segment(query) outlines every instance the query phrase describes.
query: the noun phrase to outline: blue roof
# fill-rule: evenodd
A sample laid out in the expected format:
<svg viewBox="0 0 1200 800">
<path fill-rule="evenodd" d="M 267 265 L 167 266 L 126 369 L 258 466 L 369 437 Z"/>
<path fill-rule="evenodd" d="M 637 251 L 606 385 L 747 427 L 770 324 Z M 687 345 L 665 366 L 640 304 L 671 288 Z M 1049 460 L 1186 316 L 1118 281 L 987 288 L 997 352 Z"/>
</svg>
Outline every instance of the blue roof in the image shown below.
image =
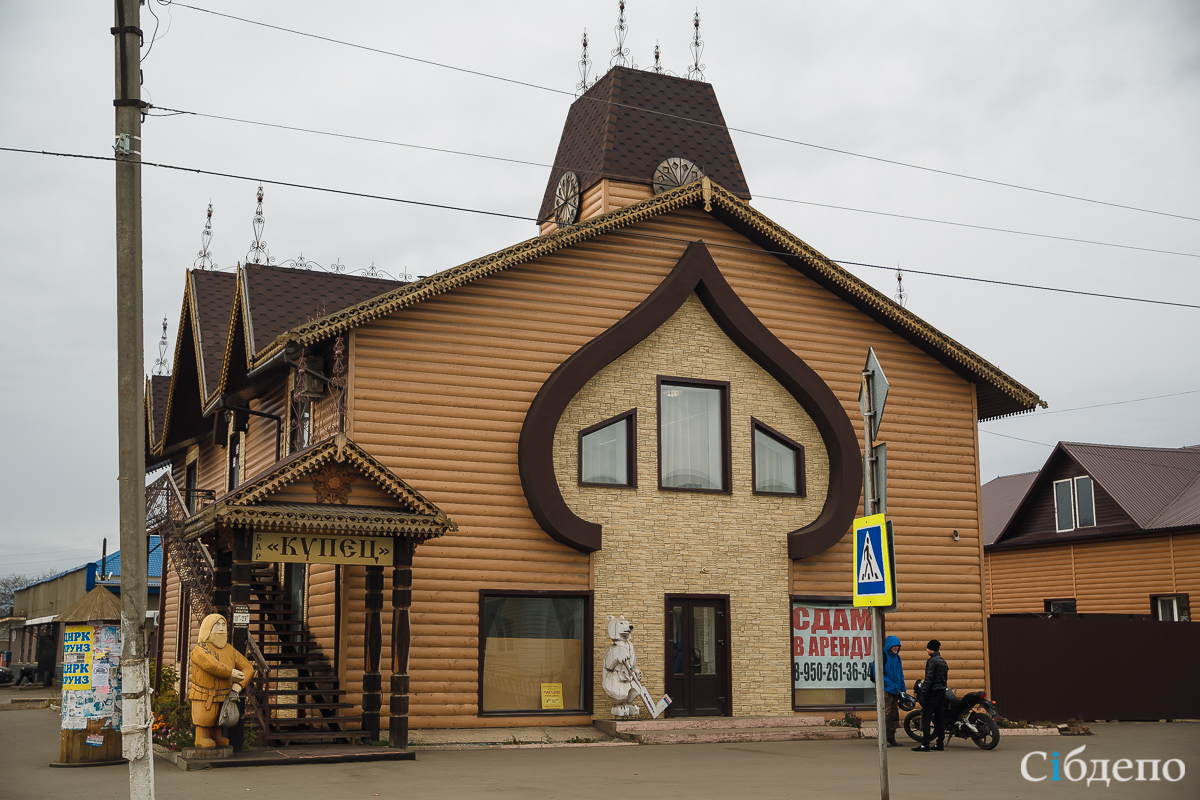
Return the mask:
<svg viewBox="0 0 1200 800">
<path fill-rule="evenodd" d="M 162 573 L 163 551 L 161 537 L 156 535 L 150 535 L 148 541 L 147 578 L 160 578 Z M 97 570 L 97 579 L 102 581 L 119 578 L 121 571 L 121 565 L 120 550 L 107 555 L 102 567 L 101 559 L 97 559 L 94 563 Z"/>
<path fill-rule="evenodd" d="M 64 576 L 88 567 L 90 564 L 86 564 L 68 569 L 56 574 L 29 583 L 17 588 L 15 591 L 19 591 L 47 582 L 52 581 Z"/>
</svg>

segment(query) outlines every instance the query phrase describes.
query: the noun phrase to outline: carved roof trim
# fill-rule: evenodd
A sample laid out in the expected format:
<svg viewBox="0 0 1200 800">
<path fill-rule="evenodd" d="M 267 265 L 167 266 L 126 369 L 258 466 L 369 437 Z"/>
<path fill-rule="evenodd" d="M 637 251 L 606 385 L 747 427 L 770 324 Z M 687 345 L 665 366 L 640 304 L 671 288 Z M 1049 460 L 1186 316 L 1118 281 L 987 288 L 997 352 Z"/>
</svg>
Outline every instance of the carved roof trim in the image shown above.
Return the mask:
<svg viewBox="0 0 1200 800">
<path fill-rule="evenodd" d="M 254 361 L 261 363 L 292 342 L 306 346 L 517 265 L 689 205 L 702 205 L 708 212 L 746 235 L 761 246 L 774 252 L 784 261 L 916 344 L 981 387 L 979 418 L 983 419 L 1025 412 L 1044 404 L 1036 394 L 957 341 L 943 333 L 859 279 L 721 186 L 705 178 L 546 235 L 536 237 L 340 310 L 283 333 L 261 350 Z"/>
<path fill-rule="evenodd" d="M 188 520 L 184 528 L 184 539 L 195 539 L 213 531 L 218 526 L 248 526 L 258 529 L 285 530 L 334 533 L 338 534 L 399 536 L 420 541 L 441 536 L 457 528 L 441 511 L 436 515 L 414 514 L 403 510 L 360 506 L 333 506 L 298 503 L 266 503 L 254 506 L 236 506 L 221 501 Z"/>
<path fill-rule="evenodd" d="M 270 495 L 307 476 L 327 462 L 349 462 L 397 501 L 408 512 L 436 517 L 440 515 L 452 529 L 457 529 L 444 512 L 375 459 L 342 432 L 334 436 L 289 456 L 217 500 L 228 506 L 252 506 L 266 500 Z"/>
</svg>

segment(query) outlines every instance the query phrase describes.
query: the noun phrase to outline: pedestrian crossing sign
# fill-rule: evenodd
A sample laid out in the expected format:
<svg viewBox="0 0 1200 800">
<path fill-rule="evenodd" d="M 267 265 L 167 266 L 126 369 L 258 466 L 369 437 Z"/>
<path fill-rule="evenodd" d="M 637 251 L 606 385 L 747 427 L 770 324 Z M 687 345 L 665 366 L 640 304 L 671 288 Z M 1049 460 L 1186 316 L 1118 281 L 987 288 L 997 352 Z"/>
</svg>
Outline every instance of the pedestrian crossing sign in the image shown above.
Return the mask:
<svg viewBox="0 0 1200 800">
<path fill-rule="evenodd" d="M 854 586 L 853 605 L 857 607 L 870 606 L 891 606 L 894 601 L 894 567 L 892 563 L 894 552 L 889 536 L 890 531 L 884 514 L 877 514 L 854 520 Z"/>
</svg>

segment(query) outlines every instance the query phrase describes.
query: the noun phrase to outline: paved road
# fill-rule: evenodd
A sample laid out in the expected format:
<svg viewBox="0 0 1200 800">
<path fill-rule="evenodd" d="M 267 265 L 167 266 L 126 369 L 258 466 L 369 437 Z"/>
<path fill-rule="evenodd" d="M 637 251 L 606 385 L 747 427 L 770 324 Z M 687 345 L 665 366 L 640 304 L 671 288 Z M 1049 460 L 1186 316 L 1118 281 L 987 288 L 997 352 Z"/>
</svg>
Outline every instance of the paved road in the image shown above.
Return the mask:
<svg viewBox="0 0 1200 800">
<path fill-rule="evenodd" d="M 878 798 L 877 750 L 870 740 L 777 743 L 420 752 L 415 762 L 248 768 L 183 772 L 161 759 L 156 765 L 157 797 L 173 800 L 270 800 L 388 798 L 484 798 L 491 800 L 686 798 L 693 800 L 737 798 Z M 897 800 L 941 798 L 1152 798 L 1196 800 L 1200 795 L 1200 723 L 1129 724 L 1096 725 L 1092 737 L 1010 737 L 991 753 L 958 739 L 945 753 L 916 754 L 905 748 L 891 750 L 892 797 Z M 48 709 L 0 713 L 0 795 L 7 800 L 63 799 L 116 800 L 127 797 L 127 770 L 123 767 L 52 769 L 45 765 L 57 758 L 58 716 Z M 1188 772 L 1181 782 L 1092 784 L 1044 781 L 1033 785 L 1019 774 L 1021 757 L 1033 750 L 1058 750 L 1063 753 L 1086 744 L 1085 758 L 1183 758 Z"/>
</svg>

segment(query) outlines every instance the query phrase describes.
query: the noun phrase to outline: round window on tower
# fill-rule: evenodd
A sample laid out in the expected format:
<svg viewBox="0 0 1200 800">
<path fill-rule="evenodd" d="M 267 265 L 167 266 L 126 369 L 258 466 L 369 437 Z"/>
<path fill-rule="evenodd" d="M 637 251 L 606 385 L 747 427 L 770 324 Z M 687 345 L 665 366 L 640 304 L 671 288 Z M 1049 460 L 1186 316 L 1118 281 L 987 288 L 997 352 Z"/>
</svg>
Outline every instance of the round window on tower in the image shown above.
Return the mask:
<svg viewBox="0 0 1200 800">
<path fill-rule="evenodd" d="M 568 171 L 562 175 L 555 192 L 554 220 L 560 228 L 573 224 L 578 219 L 580 204 L 580 189 L 578 177 L 574 172 Z"/>
<path fill-rule="evenodd" d="M 652 181 L 654 194 L 660 194 L 680 186 L 699 180 L 703 177 L 703 173 L 698 166 L 684 158 L 674 157 L 664 161 L 655 170 Z"/>
</svg>

